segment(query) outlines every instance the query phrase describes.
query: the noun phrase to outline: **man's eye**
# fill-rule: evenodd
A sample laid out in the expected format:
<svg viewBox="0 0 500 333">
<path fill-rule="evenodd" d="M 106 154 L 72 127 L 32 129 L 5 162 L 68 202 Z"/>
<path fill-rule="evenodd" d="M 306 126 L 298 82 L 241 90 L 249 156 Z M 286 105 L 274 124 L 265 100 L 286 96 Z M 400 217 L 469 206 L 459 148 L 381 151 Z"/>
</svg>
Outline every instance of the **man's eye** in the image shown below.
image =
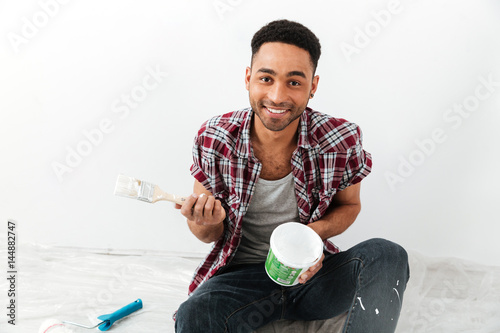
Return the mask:
<svg viewBox="0 0 500 333">
<path fill-rule="evenodd" d="M 271 81 L 270 78 L 266 77 L 262 77 L 260 80 L 264 82 L 270 82 Z"/>
<path fill-rule="evenodd" d="M 289 83 L 293 86 L 298 86 L 301 84 L 297 81 L 292 81 Z"/>
</svg>

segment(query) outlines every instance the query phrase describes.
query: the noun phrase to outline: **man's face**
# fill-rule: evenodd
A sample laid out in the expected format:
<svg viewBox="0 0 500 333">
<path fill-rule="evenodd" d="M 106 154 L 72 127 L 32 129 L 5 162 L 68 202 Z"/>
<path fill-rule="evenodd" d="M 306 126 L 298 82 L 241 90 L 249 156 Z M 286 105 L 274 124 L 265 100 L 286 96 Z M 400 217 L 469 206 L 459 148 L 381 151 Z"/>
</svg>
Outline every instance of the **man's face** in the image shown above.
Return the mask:
<svg viewBox="0 0 500 333">
<path fill-rule="evenodd" d="M 260 121 L 269 131 L 280 131 L 299 118 L 307 106 L 310 95 L 316 91 L 319 76 L 313 77 L 313 68 L 308 51 L 293 45 L 277 42 L 263 43 L 253 59 L 252 68 L 247 67 L 245 80 L 251 106 L 257 116 L 254 121 Z"/>
</svg>

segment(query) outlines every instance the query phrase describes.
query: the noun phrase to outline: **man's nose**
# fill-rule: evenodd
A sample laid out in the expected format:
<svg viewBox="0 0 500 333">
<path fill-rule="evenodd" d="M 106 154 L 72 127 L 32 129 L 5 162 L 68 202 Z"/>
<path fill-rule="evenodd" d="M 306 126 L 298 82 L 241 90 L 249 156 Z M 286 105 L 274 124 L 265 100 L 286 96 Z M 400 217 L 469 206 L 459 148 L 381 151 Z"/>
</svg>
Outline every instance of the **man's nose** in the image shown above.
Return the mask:
<svg viewBox="0 0 500 333">
<path fill-rule="evenodd" d="M 267 95 L 270 100 L 276 105 L 278 105 L 282 103 L 287 101 L 288 97 L 287 92 L 286 85 L 282 83 L 276 82 L 270 87 L 270 88 Z"/>
</svg>

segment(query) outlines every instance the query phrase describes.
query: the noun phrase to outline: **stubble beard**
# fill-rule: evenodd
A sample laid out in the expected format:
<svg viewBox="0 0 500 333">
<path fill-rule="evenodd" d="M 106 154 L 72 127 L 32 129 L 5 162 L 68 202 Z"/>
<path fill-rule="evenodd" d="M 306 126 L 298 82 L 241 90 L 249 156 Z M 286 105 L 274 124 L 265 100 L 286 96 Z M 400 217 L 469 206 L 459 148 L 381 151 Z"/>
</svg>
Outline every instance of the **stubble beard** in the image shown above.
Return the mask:
<svg viewBox="0 0 500 333">
<path fill-rule="evenodd" d="M 251 102 L 251 105 L 254 112 L 259 118 L 266 129 L 276 132 L 284 130 L 285 128 L 302 115 L 302 114 L 305 109 L 305 106 L 302 110 L 294 105 L 290 103 L 282 103 L 277 105 L 269 101 L 261 100 L 263 101 L 259 101 Z M 266 106 L 273 107 L 290 109 L 289 114 L 286 119 L 279 119 L 267 118 L 262 115 L 263 110 Z"/>
</svg>

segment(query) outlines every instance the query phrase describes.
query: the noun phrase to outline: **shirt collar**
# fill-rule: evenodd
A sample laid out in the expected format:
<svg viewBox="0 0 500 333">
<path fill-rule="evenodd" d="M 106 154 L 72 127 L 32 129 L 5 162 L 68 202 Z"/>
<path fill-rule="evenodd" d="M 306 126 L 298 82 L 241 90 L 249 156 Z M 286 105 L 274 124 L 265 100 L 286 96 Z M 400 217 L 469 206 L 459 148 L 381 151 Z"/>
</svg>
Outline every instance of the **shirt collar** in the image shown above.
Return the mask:
<svg viewBox="0 0 500 333">
<path fill-rule="evenodd" d="M 250 128 L 252 120 L 253 112 L 252 108 L 248 108 L 244 111 L 248 111 L 242 122 L 236 148 L 237 146 L 236 153 L 239 157 L 249 159 L 255 159 L 255 158 L 252 152 L 250 138 Z"/>
<path fill-rule="evenodd" d="M 309 140 L 309 113 L 313 110 L 308 107 L 307 107 L 302 114 L 300 119 L 299 130 L 298 147 L 301 147 L 305 149 L 310 149 L 312 148 L 311 144 Z"/>
<path fill-rule="evenodd" d="M 237 143 L 237 148 L 236 152 L 239 157 L 255 160 L 256 159 L 252 152 L 250 136 L 250 129 L 254 112 L 253 112 L 252 108 L 248 108 L 246 116 L 242 122 L 241 129 L 238 142 Z M 298 147 L 301 147 L 305 149 L 311 149 L 311 145 L 309 139 L 309 130 L 308 126 L 309 120 L 309 112 L 313 111 L 309 107 L 308 106 L 301 115 L 298 129 L 299 133 L 298 143 Z"/>
</svg>

